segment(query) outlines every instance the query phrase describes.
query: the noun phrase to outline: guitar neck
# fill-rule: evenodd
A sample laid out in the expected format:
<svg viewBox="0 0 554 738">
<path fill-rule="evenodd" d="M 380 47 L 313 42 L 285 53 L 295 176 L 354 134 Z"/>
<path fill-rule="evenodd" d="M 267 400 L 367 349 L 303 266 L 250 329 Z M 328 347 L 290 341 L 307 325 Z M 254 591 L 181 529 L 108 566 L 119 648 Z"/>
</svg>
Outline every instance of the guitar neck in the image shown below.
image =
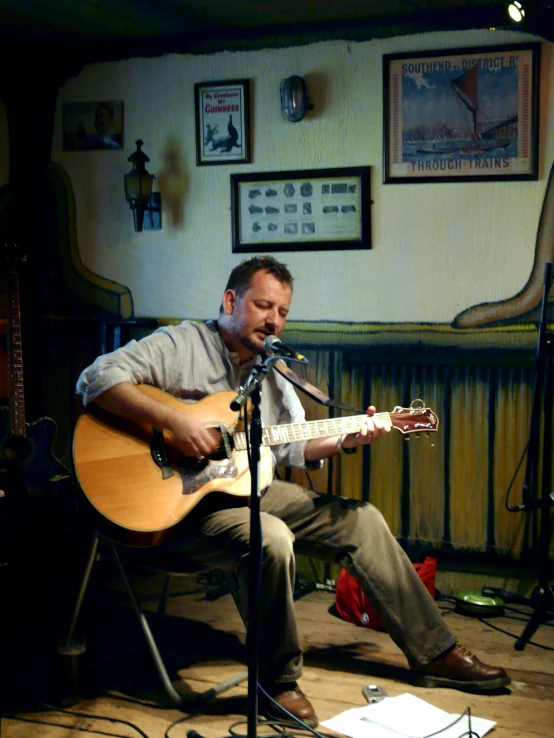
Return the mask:
<svg viewBox="0 0 554 738">
<path fill-rule="evenodd" d="M 26 433 L 24 396 L 23 377 L 23 365 L 20 308 L 18 276 L 17 272 L 7 272 L 8 304 L 8 400 L 10 419 L 10 431 L 12 435 L 24 437 Z"/>
<path fill-rule="evenodd" d="M 294 442 L 305 441 L 313 439 L 329 437 L 358 432 L 368 416 L 364 415 L 335 418 L 265 427 L 262 432 L 262 442 L 264 446 L 274 446 Z M 235 448 L 240 451 L 246 449 L 246 433 L 237 431 L 234 435 Z M 391 423 L 390 412 L 380 412 L 373 416 Z"/>
</svg>

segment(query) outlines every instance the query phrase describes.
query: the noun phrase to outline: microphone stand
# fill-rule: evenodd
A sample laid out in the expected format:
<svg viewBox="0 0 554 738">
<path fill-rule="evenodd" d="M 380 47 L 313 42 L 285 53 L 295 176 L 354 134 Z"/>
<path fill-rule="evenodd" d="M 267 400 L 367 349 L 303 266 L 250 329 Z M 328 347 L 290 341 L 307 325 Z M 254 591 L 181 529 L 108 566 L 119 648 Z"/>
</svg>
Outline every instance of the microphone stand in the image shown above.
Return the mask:
<svg viewBox="0 0 554 738">
<path fill-rule="evenodd" d="M 237 395 L 230 404 L 231 410 L 237 411 L 243 408 L 249 398 L 252 406 L 249 440 L 250 451 L 248 455 L 251 484 L 250 511 L 250 547 L 248 597 L 248 618 L 246 640 L 248 681 L 247 702 L 247 738 L 255 738 L 257 733 L 258 711 L 259 631 L 259 621 L 258 604 L 261 574 L 262 553 L 261 506 L 261 491 L 259 487 L 259 472 L 260 450 L 263 442 L 261 412 L 261 385 L 268 374 L 271 364 L 279 359 L 287 361 L 299 361 L 291 357 L 275 355 L 266 357 L 261 364 L 254 365 L 244 387 L 239 388 Z M 307 363 L 305 359 L 299 363 Z"/>
<path fill-rule="evenodd" d="M 538 335 L 535 360 L 535 379 L 533 393 L 526 473 L 522 491 L 522 503 L 508 508 L 509 512 L 531 511 L 532 552 L 535 562 L 537 577 L 537 583 L 529 599 L 497 588 L 483 588 L 482 593 L 500 597 L 508 602 L 531 606 L 533 612 L 521 636 L 516 640 L 515 650 L 521 651 L 539 627 L 554 616 L 554 596 L 549 584 L 550 515 L 554 500 L 554 494 L 551 490 L 552 456 L 553 366 L 554 334 L 546 333 L 548 297 L 552 282 L 552 263 L 546 263 L 540 321 L 538 325 Z M 542 414 L 542 449 L 540 436 Z M 540 462 L 542 466 L 540 481 L 539 476 Z"/>
<path fill-rule="evenodd" d="M 536 359 L 536 378 L 534 390 L 529 447 L 528 465 L 522 499 L 524 504 L 517 506 L 517 511 L 530 509 L 535 517 L 540 512 L 540 524 L 537 543 L 537 520 L 534 516 L 533 525 L 535 556 L 538 582 L 527 603 L 533 608 L 533 613 L 522 634 L 515 644 L 515 649 L 521 651 L 541 624 L 550 619 L 554 611 L 554 598 L 549 582 L 550 511 L 554 501 L 554 494 L 551 489 L 552 456 L 553 370 L 552 356 L 554 335 L 546 332 L 547 318 L 547 303 L 552 281 L 552 263 L 546 263 Z M 539 441 L 541 392 L 542 394 L 542 415 L 543 421 L 542 450 Z M 537 494 L 539 471 L 539 455 L 542 462 L 542 468 L 540 485 L 542 494 Z M 526 488 L 527 482 L 535 487 L 535 494 L 533 499 Z"/>
</svg>

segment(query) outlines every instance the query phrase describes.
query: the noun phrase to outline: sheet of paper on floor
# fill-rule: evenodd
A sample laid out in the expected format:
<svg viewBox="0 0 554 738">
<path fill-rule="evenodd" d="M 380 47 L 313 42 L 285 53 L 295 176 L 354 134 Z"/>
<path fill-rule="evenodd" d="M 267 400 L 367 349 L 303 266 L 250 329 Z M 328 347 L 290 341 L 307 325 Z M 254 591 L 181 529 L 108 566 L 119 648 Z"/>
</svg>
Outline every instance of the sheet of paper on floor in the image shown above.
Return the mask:
<svg viewBox="0 0 554 738">
<path fill-rule="evenodd" d="M 353 708 L 321 723 L 325 727 L 354 738 L 421 738 L 440 731 L 436 738 L 458 738 L 469 730 L 467 716 L 462 717 L 460 721 L 448 728 L 459 715 L 449 713 L 411 694 L 407 693 L 394 697 L 387 697 L 379 702 L 359 708 Z M 471 715 L 471 730 L 481 738 L 495 726 L 496 722 Z"/>
</svg>

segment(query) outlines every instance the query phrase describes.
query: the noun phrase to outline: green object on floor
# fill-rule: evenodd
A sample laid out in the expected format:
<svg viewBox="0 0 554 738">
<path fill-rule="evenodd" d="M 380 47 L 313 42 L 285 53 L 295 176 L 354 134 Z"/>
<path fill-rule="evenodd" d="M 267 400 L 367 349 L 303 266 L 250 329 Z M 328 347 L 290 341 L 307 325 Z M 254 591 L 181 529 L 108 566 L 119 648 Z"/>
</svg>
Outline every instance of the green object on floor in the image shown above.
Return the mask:
<svg viewBox="0 0 554 738">
<path fill-rule="evenodd" d="M 457 607 L 463 612 L 484 617 L 489 617 L 501 615 L 504 611 L 504 602 L 501 598 L 485 596 L 475 592 L 464 591 L 455 595 L 454 599 Z"/>
</svg>

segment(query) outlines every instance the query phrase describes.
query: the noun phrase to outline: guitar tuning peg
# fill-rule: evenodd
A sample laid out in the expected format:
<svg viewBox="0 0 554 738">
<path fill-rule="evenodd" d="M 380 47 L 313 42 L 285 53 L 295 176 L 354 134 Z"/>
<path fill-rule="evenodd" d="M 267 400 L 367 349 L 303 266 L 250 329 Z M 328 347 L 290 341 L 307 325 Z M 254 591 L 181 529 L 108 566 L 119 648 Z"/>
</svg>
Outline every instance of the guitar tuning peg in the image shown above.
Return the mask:
<svg viewBox="0 0 554 738">
<path fill-rule="evenodd" d="M 406 435 L 404 437 L 404 441 L 407 442 L 409 442 L 410 438 L 410 436 Z"/>
<path fill-rule="evenodd" d="M 420 433 L 416 433 L 415 436 L 417 439 L 421 438 L 421 437 Z"/>
</svg>

